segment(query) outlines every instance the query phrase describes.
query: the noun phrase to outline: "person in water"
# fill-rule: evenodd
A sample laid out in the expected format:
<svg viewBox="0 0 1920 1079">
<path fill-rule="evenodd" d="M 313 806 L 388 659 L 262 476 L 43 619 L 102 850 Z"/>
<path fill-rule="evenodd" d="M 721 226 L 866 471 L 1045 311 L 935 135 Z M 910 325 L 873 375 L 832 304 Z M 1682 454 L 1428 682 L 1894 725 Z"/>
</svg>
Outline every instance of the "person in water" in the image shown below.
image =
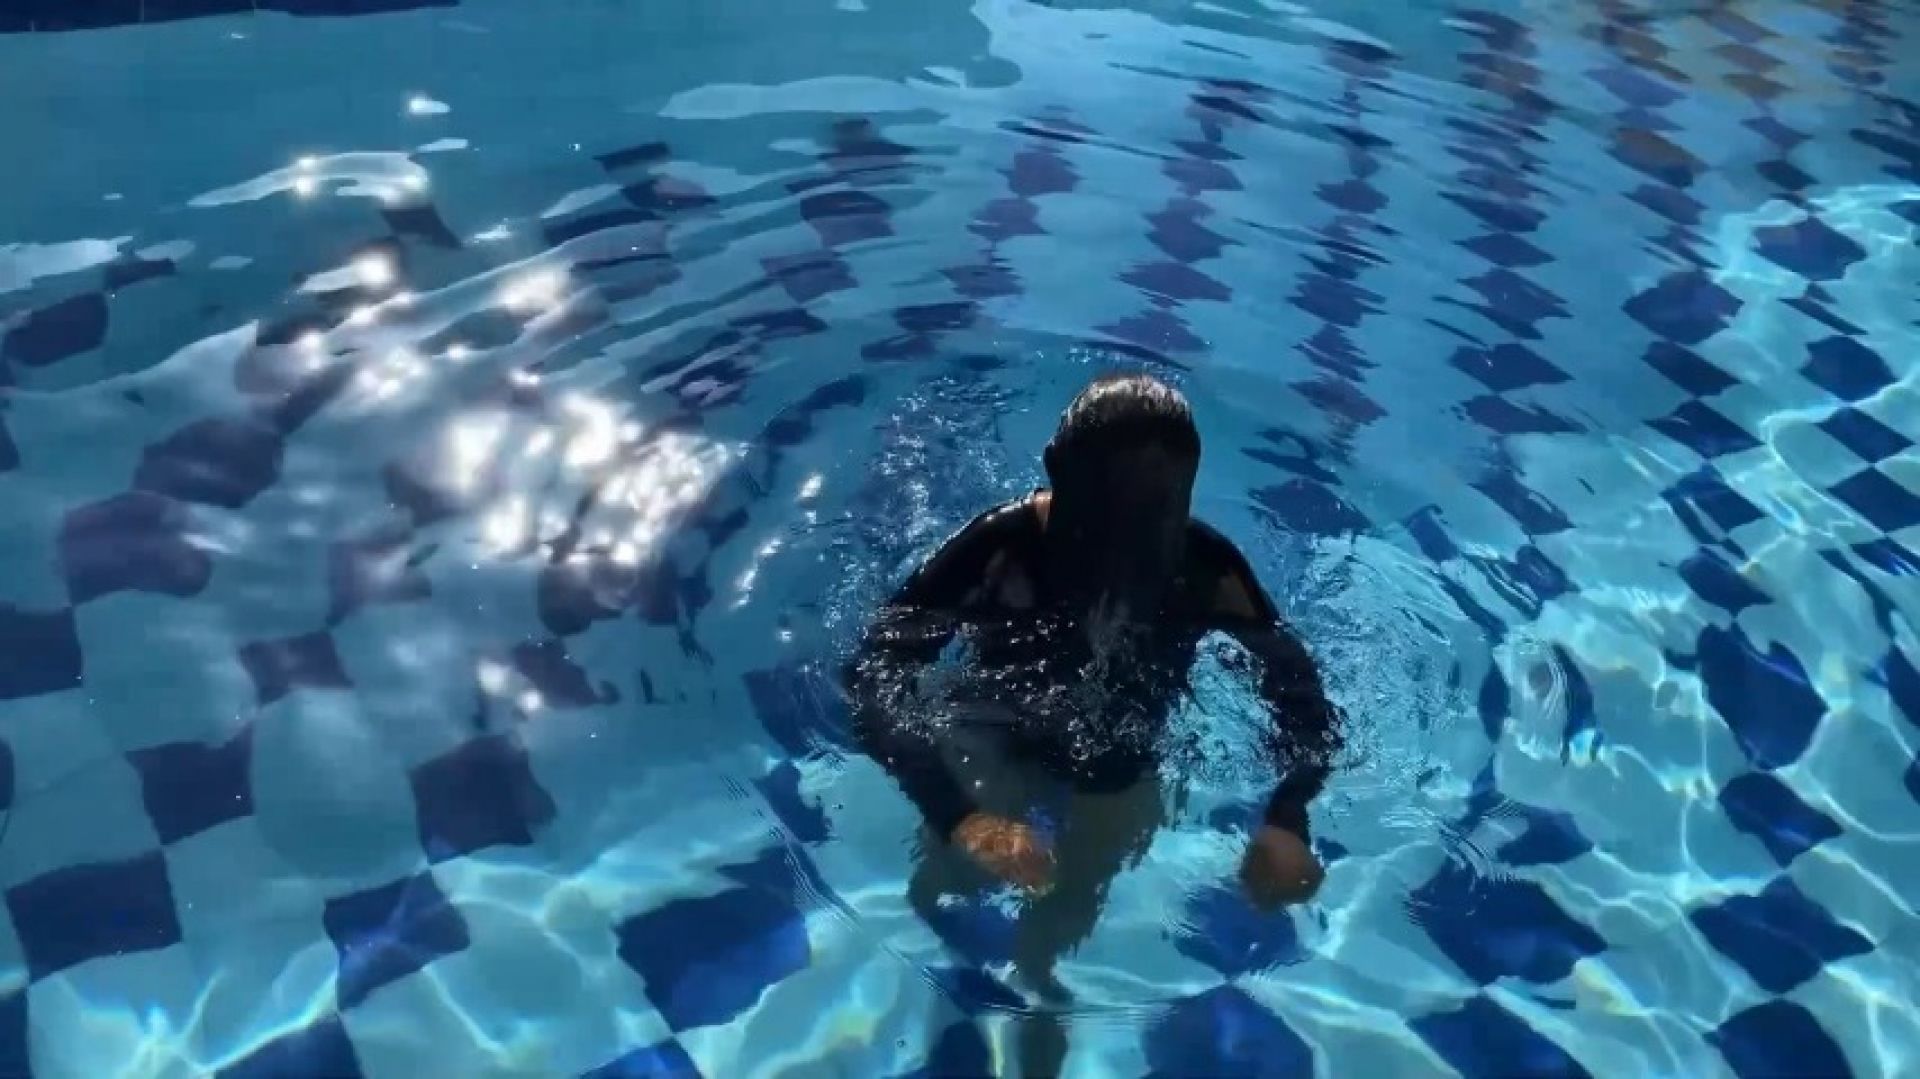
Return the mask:
<svg viewBox="0 0 1920 1079">
<path fill-rule="evenodd" d="M 932 922 L 940 895 L 963 884 L 969 868 L 1036 893 L 1019 926 L 1015 963 L 1047 985 L 1056 959 L 1089 933 L 1112 877 L 1141 855 L 1162 822 L 1161 735 L 1205 635 L 1230 634 L 1258 667 L 1258 687 L 1273 721 L 1264 732 L 1281 774 L 1245 853 L 1239 878 L 1250 898 L 1263 909 L 1310 898 L 1323 878 L 1309 843 L 1308 803 L 1321 791 L 1339 744 L 1335 717 L 1312 659 L 1231 541 L 1189 514 L 1202 448 L 1189 405 L 1175 389 L 1147 375 L 1122 375 L 1094 380 L 1067 408 L 1043 458 L 1050 486 L 976 517 L 923 564 L 879 612 L 848 672 L 856 737 L 915 803 L 933 836 L 909 892 L 917 909 Z M 1037 812 L 1048 784 L 1067 790 L 1068 804 L 1051 842 Z M 955 643 L 972 654 L 943 694 L 924 692 Z"/>
</svg>

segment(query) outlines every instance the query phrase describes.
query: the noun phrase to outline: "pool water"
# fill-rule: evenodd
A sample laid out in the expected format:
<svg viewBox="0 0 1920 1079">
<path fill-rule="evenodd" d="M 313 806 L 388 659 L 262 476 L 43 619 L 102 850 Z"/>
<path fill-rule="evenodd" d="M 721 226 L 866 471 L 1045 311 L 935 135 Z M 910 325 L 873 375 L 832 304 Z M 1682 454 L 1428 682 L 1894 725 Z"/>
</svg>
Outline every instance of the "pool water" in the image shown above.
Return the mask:
<svg viewBox="0 0 1920 1079">
<path fill-rule="evenodd" d="M 1920 663 L 1920 9 L 1909 0 L 1428 4 L 789 0 L 748 5 L 487 0 L 0 0 L 0 806 L 0 1076 L 1017 1075 L 1037 1023 L 1063 1031 L 1071 1075 L 1900 1075 L 1919 1070 Z M 1098 928 L 1058 971 L 1073 999 L 1060 1013 L 1029 997 L 1006 963 L 1018 903 L 991 892 L 919 917 L 905 896 L 918 819 L 885 775 L 852 747 L 834 675 L 875 603 L 962 521 L 1038 481 L 1037 454 L 1060 408 L 1089 377 L 1119 366 L 1154 370 L 1190 394 L 1207 440 L 1198 512 L 1241 544 L 1322 663 L 1351 746 L 1312 819 L 1329 878 L 1312 904 L 1260 917 L 1235 888 L 1250 794 L 1226 723 L 1145 854 L 1114 881 Z M 1229 679 L 1201 670 L 1191 710 L 1226 718 L 1247 704 Z"/>
</svg>

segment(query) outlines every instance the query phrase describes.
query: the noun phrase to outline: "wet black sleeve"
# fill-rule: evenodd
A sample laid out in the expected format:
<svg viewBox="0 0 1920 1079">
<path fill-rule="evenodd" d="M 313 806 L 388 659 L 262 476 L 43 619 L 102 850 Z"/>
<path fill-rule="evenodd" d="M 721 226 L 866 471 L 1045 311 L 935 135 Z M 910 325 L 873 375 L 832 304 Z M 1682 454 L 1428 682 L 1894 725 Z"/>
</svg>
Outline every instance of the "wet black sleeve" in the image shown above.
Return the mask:
<svg viewBox="0 0 1920 1079">
<path fill-rule="evenodd" d="M 977 807 L 948 769 L 935 736 L 938 728 L 913 713 L 921 701 L 916 691 L 919 672 L 936 661 L 957 630 L 960 621 L 981 593 L 989 565 L 1001 552 L 1019 553 L 1035 526 L 1030 506 L 1016 502 L 981 515 L 954 536 L 920 567 L 877 614 L 847 675 L 856 736 L 864 750 L 890 772 L 935 832 L 945 838 Z"/>
<path fill-rule="evenodd" d="M 1204 574 L 1217 582 L 1238 581 L 1254 610 L 1222 612 L 1216 615 L 1218 628 L 1233 635 L 1257 662 L 1260 691 L 1274 717 L 1273 745 L 1282 780 L 1265 807 L 1262 821 L 1308 839 L 1308 805 L 1322 791 L 1340 747 L 1339 716 L 1324 691 L 1316 662 L 1299 638 L 1290 631 L 1242 554 L 1225 537 L 1198 523 L 1190 540 Z"/>
</svg>

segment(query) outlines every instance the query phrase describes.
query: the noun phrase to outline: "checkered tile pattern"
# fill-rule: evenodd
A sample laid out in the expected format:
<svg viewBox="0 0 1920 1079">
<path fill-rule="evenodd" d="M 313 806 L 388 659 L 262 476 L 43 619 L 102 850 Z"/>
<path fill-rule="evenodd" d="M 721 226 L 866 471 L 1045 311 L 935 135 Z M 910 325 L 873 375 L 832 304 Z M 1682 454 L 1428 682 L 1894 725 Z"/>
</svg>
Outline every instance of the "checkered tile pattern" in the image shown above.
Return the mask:
<svg viewBox="0 0 1920 1079">
<path fill-rule="evenodd" d="M 1229 532 L 1281 538 L 1251 551 L 1323 658 L 1368 753 L 1315 812 L 1329 888 L 1312 908 L 1262 919 L 1191 845 L 1116 883 L 1105 925 L 1070 964 L 1097 991 L 1102 969 L 1163 989 L 1138 1023 L 1069 1025 L 1070 1051 L 1140 1074 L 1881 1074 L 1920 1050 L 1920 1023 L 1881 1001 L 1905 998 L 1920 695 L 1912 631 L 1920 475 L 1914 467 L 1920 11 L 1875 0 L 1669 12 L 1608 0 L 1556 14 L 1464 6 L 1417 30 L 1269 14 L 1282 33 L 1166 25 L 1068 5 L 988 4 L 953 26 L 1026 78 L 929 64 L 903 109 L 848 116 L 844 92 L 797 79 L 774 112 L 694 120 L 688 100 L 572 149 L 562 187 L 516 209 L 508 247 L 458 182 L 360 200 L 288 246 L 303 262 L 242 315 L 201 302 L 219 271 L 192 243 L 0 250 L 0 499 L 21 508 L 1 529 L 0 785 L 0 1076 L 100 1075 L 134 1061 L 156 1074 L 688 1076 L 790 1068 L 939 1076 L 1001 1071 L 1033 1023 L 1006 972 L 1015 923 L 993 904 L 958 904 L 925 925 L 897 903 L 912 815 L 850 746 L 830 664 L 895 572 L 981 504 L 1019 489 L 1053 406 L 1093 352 L 1181 379 L 1210 418 L 1209 476 Z M 483 6 L 433 2 L 0 4 L 0 45 L 106 41 L 181 20 L 213 30 L 275 15 L 487 19 Z M 1417 673 L 1343 641 L 1403 624 L 1439 645 Z"/>
</svg>

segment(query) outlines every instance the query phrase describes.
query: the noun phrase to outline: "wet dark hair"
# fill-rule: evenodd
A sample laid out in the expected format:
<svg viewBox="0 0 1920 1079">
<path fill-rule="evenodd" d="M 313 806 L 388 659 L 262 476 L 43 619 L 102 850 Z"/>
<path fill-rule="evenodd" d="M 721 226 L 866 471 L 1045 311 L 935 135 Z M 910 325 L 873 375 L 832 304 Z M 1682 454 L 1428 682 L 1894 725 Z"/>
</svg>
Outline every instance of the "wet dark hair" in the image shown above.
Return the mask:
<svg viewBox="0 0 1920 1079">
<path fill-rule="evenodd" d="M 1148 374 L 1117 374 L 1100 377 L 1088 385 L 1067 408 L 1045 453 L 1045 466 L 1056 486 L 1066 477 L 1085 474 L 1117 451 L 1155 447 L 1168 451 L 1176 462 L 1196 470 L 1201 452 L 1200 437 L 1188 402 L 1179 391 Z"/>
</svg>

